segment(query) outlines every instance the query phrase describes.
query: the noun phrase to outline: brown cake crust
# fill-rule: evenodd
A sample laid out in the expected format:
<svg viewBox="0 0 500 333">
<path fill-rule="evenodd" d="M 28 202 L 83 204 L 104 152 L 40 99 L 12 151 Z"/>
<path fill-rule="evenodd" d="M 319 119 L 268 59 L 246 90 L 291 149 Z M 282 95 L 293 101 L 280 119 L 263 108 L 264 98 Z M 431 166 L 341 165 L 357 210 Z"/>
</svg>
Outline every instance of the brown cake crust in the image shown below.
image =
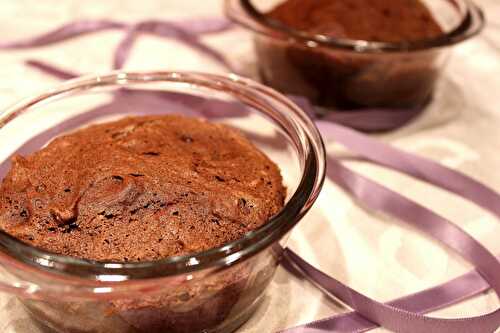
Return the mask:
<svg viewBox="0 0 500 333">
<path fill-rule="evenodd" d="M 435 20 L 427 7 L 419 0 L 315 0 L 287 0 L 272 10 L 268 15 L 295 29 L 332 36 L 332 37 L 385 42 L 400 42 L 431 38 L 439 36 L 443 31 Z"/>
<path fill-rule="evenodd" d="M 262 225 L 283 207 L 285 192 L 278 167 L 238 132 L 231 128 L 197 119 L 175 116 L 148 116 L 142 117 L 126 118 L 113 122 L 91 126 L 56 139 L 43 149 L 26 157 L 14 156 L 12 167 L 0 186 L 0 228 L 15 237 L 31 245 L 56 253 L 99 261 L 137 261 L 152 260 L 210 249 L 239 238 L 245 233 Z"/>
</svg>

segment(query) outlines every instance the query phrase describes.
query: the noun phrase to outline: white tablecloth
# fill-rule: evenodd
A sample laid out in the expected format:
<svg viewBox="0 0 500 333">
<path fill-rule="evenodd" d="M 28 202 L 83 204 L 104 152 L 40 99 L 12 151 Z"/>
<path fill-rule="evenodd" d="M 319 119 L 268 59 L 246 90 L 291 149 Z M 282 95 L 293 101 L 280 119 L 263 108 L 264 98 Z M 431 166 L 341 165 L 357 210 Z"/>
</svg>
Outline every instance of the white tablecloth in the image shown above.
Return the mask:
<svg viewBox="0 0 500 333">
<path fill-rule="evenodd" d="M 290 245 L 315 265 L 364 293 L 379 300 L 388 300 L 438 284 L 469 270 L 470 266 L 454 254 L 392 218 L 372 214 L 359 208 L 337 186 L 327 182 L 318 202 L 293 234 Z M 437 92 L 435 100 L 425 113 L 410 125 L 397 131 L 379 136 L 383 140 L 403 149 L 428 157 L 473 176 L 500 191 L 500 102 L 500 2 L 496 0 L 480 0 L 490 22 L 480 37 L 456 47 Z M 3 1 L 0 5 L 0 29 L 3 40 L 25 37 L 42 32 L 71 20 L 87 18 L 109 18 L 133 22 L 148 18 L 175 19 L 199 16 L 222 15 L 222 0 L 160 0 L 89 0 L 85 1 L 71 0 L 25 0 Z M 40 59 L 84 73 L 106 71 L 111 67 L 113 46 L 122 39 L 119 31 L 109 31 L 34 50 L 0 52 L 0 107 L 4 107 L 23 97 L 55 85 L 58 81 L 22 64 L 25 59 Z M 329 300 L 310 284 L 297 280 L 280 267 L 261 308 L 253 318 L 239 330 L 243 333 L 272 332 L 287 327 L 347 311 L 344 307 Z M 446 193 L 392 172 L 357 162 L 351 166 L 372 178 L 432 208 L 459 224 L 496 253 L 500 253 L 500 223 L 487 213 Z M 184 46 L 175 42 L 144 35 L 135 47 L 126 69 L 183 69 L 222 72 L 222 68 Z M 241 29 L 207 39 L 212 45 L 228 50 L 230 59 L 250 73 L 255 68 L 250 35 Z M 13 296 L 0 295 L 0 333 L 39 333 Z M 452 317 L 481 314 L 500 306 L 497 297 L 491 292 L 433 314 L 444 317 Z"/>
</svg>

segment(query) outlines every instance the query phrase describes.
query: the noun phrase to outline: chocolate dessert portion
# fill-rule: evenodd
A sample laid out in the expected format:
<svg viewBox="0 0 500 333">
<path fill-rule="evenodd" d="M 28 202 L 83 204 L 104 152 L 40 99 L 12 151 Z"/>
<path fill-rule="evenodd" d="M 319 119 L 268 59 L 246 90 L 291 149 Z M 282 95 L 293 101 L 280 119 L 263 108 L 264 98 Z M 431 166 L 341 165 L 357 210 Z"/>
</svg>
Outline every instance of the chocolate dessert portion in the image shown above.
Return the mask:
<svg viewBox="0 0 500 333">
<path fill-rule="evenodd" d="M 366 52 L 319 45 L 310 46 L 304 43 L 258 35 L 256 39 L 256 46 L 261 76 L 266 83 L 283 92 L 306 96 L 318 105 L 343 109 L 353 109 L 371 107 L 402 108 L 410 108 L 423 105 L 430 99 L 438 72 L 438 51 L 433 49 L 413 52 Z M 373 42 L 408 43 L 435 38 L 443 34 L 443 30 L 434 18 L 428 8 L 419 0 L 286 0 L 265 15 L 270 19 L 276 21 L 292 29 L 314 35 L 322 35 L 337 39 L 361 40 Z"/>
<path fill-rule="evenodd" d="M 57 138 L 39 151 L 25 157 L 15 156 L 10 170 L 0 186 L 0 229 L 30 245 L 58 254 L 98 261 L 128 262 L 149 261 L 207 250 L 237 239 L 264 224 L 283 207 L 286 193 L 278 167 L 236 129 L 198 119 L 170 115 L 126 118 L 117 121 L 94 125 Z M 215 273 L 194 272 L 192 277 L 183 283 L 168 284 L 155 293 L 111 300 L 107 302 L 71 302 L 55 299 L 51 301 L 27 300 L 23 302 L 32 315 L 42 323 L 50 323 L 56 332 L 173 332 L 200 332 L 236 321 L 230 315 L 255 307 L 255 301 L 267 285 L 276 265 L 255 265 L 278 259 L 257 257 Z"/>
<path fill-rule="evenodd" d="M 115 122 L 97 125 L 57 138 L 40 151 L 26 157 L 16 156 L 11 169 L 0 187 L 0 229 L 29 244 L 59 254 L 100 261 L 116 261 L 120 262 L 153 260 L 207 250 L 237 239 L 249 231 L 258 228 L 281 209 L 284 203 L 285 192 L 278 167 L 233 128 L 178 116 L 126 118 Z"/>
<path fill-rule="evenodd" d="M 443 32 L 425 5 L 419 0 L 292 0 L 288 0 L 273 9 L 268 15 L 271 18 L 279 21 L 289 27 L 297 30 L 306 31 L 312 34 L 320 34 L 331 37 L 384 42 L 404 42 L 437 37 Z"/>
</svg>

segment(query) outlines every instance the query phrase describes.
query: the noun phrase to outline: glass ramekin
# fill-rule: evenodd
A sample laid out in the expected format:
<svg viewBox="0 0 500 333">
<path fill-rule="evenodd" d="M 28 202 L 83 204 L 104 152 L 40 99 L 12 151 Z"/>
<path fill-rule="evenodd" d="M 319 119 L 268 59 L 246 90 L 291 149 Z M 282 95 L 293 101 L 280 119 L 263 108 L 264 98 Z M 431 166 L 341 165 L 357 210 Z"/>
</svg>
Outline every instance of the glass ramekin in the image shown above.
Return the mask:
<svg viewBox="0 0 500 333">
<path fill-rule="evenodd" d="M 358 109 L 374 107 L 391 108 L 417 108 L 423 106 L 431 99 L 436 82 L 448 58 L 450 46 L 466 40 L 480 32 L 484 25 L 484 17 L 482 11 L 469 0 L 428 0 L 424 2 L 445 33 L 435 38 L 408 42 L 390 43 L 345 39 L 339 39 L 292 29 L 275 20 L 269 19 L 264 13 L 284 0 L 259 1 L 241 0 L 226 0 L 226 13 L 234 21 L 255 33 L 255 44 L 259 72 L 263 82 L 276 89 L 285 93 L 305 96 L 318 105 L 338 109 Z"/>
<path fill-rule="evenodd" d="M 0 140 L 5 144 L 0 151 L 2 174 L 7 170 L 11 153 L 30 153 L 40 148 L 57 135 L 85 125 L 127 115 L 174 113 L 204 117 L 238 128 L 281 168 L 288 194 L 284 208 L 265 225 L 238 240 L 204 252 L 149 262 L 122 263 L 116 262 L 96 262 L 58 255 L 34 248 L 0 231 L 0 290 L 17 295 L 37 323 L 52 332 L 90 332 L 94 333 L 159 332 L 232 332 L 248 318 L 256 308 L 279 263 L 282 248 L 290 231 L 311 207 L 322 186 L 325 169 L 325 158 L 322 140 L 314 124 L 301 109 L 280 94 L 255 82 L 232 75 L 226 76 L 185 72 L 114 72 L 110 74 L 71 80 L 55 89 L 23 101 L 0 114 Z"/>
</svg>

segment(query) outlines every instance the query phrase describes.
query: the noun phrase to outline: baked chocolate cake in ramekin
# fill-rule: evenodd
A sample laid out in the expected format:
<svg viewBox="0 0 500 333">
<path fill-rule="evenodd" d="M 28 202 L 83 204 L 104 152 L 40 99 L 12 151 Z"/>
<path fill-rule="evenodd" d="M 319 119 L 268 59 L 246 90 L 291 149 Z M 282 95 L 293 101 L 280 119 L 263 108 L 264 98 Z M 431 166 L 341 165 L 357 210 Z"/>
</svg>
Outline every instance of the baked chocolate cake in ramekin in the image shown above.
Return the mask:
<svg viewBox="0 0 500 333">
<path fill-rule="evenodd" d="M 304 112 L 273 90 L 243 78 L 183 72 L 157 72 L 135 73 L 118 72 L 112 74 L 73 80 L 56 89 L 24 101 L 5 111 L 0 118 L 0 139 L 10 144 L 0 151 L 3 180 L 0 189 L 0 283 L 2 288 L 18 296 L 34 319 L 49 331 L 106 333 L 131 332 L 231 332 L 248 319 L 257 307 L 271 281 L 289 232 L 310 208 L 320 190 L 324 176 L 324 151 L 319 133 Z"/>
</svg>

